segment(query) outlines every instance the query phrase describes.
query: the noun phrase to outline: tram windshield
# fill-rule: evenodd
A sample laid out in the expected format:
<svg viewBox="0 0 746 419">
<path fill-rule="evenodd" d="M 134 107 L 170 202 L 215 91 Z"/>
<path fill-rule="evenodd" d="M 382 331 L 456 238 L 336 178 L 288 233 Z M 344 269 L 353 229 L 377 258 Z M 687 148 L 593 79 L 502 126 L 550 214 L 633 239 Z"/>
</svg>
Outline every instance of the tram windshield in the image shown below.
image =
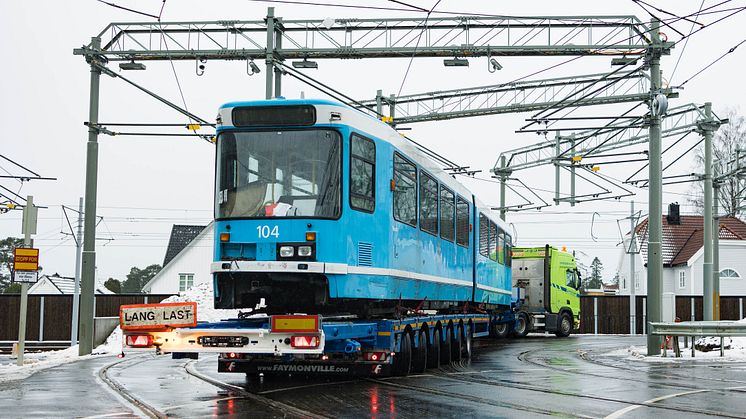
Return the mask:
<svg viewBox="0 0 746 419">
<path fill-rule="evenodd" d="M 284 131 L 243 132 L 222 132 L 217 143 L 216 218 L 312 217 L 323 218 L 337 218 L 341 213 L 341 135 L 334 130 L 288 130 Z"/>
</svg>

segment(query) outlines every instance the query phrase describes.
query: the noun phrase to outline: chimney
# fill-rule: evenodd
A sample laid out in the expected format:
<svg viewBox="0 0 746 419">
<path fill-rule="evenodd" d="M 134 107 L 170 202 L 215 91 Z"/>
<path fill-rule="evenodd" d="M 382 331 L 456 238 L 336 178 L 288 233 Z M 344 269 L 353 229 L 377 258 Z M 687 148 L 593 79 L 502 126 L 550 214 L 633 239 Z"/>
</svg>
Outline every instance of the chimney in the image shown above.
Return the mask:
<svg viewBox="0 0 746 419">
<path fill-rule="evenodd" d="M 681 223 L 679 206 L 678 202 L 674 203 L 669 203 L 668 214 L 666 218 L 668 225 L 680 225 Z"/>
</svg>

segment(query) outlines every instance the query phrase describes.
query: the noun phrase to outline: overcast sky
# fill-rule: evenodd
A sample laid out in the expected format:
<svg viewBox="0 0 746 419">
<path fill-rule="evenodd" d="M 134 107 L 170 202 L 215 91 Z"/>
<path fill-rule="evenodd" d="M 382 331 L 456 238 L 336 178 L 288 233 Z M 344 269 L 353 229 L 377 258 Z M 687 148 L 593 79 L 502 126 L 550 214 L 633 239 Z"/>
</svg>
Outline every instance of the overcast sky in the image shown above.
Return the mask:
<svg viewBox="0 0 746 419">
<path fill-rule="evenodd" d="M 78 197 L 83 196 L 87 131 L 83 124 L 88 115 L 89 69 L 82 57 L 72 55 L 72 49 L 87 43 L 110 22 L 149 19 L 93 0 L 5 2 L 0 17 L 0 120 L 4 133 L 0 138 L 0 153 L 55 181 L 18 182 L 0 178 L 0 184 L 23 196 L 32 194 L 41 209 L 36 245 L 41 249 L 40 262 L 46 272 L 73 276 L 75 247 L 60 206 L 77 207 Z M 162 263 L 172 224 L 206 224 L 212 219 L 214 146 L 201 140 L 145 137 L 113 137 L 99 136 L 98 214 L 104 218 L 97 231 L 97 265 L 99 279 L 124 278 L 131 267 Z M 472 59 L 469 68 L 445 68 L 441 59 L 415 59 L 403 83 L 409 59 L 353 60 L 324 60 L 309 74 L 354 98 L 372 99 L 377 91 L 405 94 L 502 83 L 516 79 L 565 60 L 567 58 L 500 58 L 503 70 L 489 74 L 485 58 Z M 578 251 L 580 259 L 588 265 L 595 255 L 603 259 L 606 279 L 613 277 L 620 256 L 618 220 L 628 215 L 631 198 L 647 213 L 647 190 L 632 188 L 637 197 L 585 203 L 572 208 L 566 204 L 537 211 L 509 213 L 520 245 L 551 244 Z M 492 116 L 417 124 L 406 134 L 458 163 L 484 171 L 476 176 L 486 180 L 501 151 L 544 140 L 542 136 L 514 133 L 531 114 Z M 227 19 L 261 20 L 272 5 L 276 15 L 288 19 L 363 17 L 423 17 L 423 13 L 242 1 L 166 1 L 162 21 Z M 175 62 L 175 69 L 190 111 L 211 121 L 223 102 L 264 98 L 264 75 L 247 77 L 244 62 L 207 62 L 204 77 L 195 75 L 195 62 Z M 681 42 L 662 62 L 663 76 L 672 87 L 680 84 L 742 40 L 746 13 L 739 13 L 692 36 L 685 48 Z M 533 1 L 529 2 L 442 0 L 435 10 L 506 15 L 635 15 L 646 22 L 651 17 L 632 1 Z M 743 46 L 686 84 L 671 106 L 710 101 L 718 114 L 740 106 L 744 95 L 743 71 L 746 54 Z M 100 121 L 186 123 L 185 118 L 118 80 L 102 76 Z M 126 73 L 133 80 L 175 102 L 181 103 L 177 82 L 168 62 L 147 62 L 147 71 Z M 584 57 L 533 78 L 557 77 L 612 71 L 609 57 Z M 514 174 L 549 200 L 554 184 L 552 167 Z M 498 205 L 498 185 L 485 180 L 462 179 L 486 203 Z M 312 88 L 287 77 L 283 81 L 283 95 L 289 98 L 324 96 Z M 0 237 L 20 236 L 20 210 L 0 214 Z M 657 7 L 679 15 L 695 13 L 703 2 L 693 1 L 655 1 Z M 684 213 L 694 211 L 687 204 L 688 184 L 665 187 L 664 203 L 679 201 Z M 602 166 L 602 174 L 623 179 L 641 166 L 637 164 Z M 157 15 L 162 2 L 119 0 L 117 4 Z M 600 110 L 580 110 L 575 115 L 614 115 L 630 108 L 628 104 Z M 404 7 L 384 0 L 361 2 L 337 0 L 341 3 L 393 7 Z M 693 160 L 688 155 L 675 166 L 676 174 L 693 170 Z M 0 170 L 19 175 L 19 169 L 0 160 Z M 436 2 L 411 0 L 411 4 L 430 9 Z M 720 8 L 746 7 L 746 2 L 731 1 Z M 680 22 L 675 28 L 687 34 L 692 25 Z M 681 38 L 673 31 L 663 28 L 671 41 Z M 511 193 L 508 204 L 517 204 L 521 199 Z M 706 24 L 724 15 L 701 17 Z M 578 193 L 591 191 L 579 182 Z M 623 220 L 623 232 L 630 223 Z"/>
</svg>

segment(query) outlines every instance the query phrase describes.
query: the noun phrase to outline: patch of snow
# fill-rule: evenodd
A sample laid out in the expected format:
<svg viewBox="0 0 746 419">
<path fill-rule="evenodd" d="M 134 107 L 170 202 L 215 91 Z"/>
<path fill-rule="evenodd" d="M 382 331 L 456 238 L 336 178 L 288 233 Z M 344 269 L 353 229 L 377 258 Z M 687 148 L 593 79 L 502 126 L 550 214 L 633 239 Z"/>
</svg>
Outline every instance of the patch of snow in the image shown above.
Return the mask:
<svg viewBox="0 0 746 419">
<path fill-rule="evenodd" d="M 108 336 L 106 341 L 93 350 L 93 355 L 119 355 L 122 351 L 122 343 L 123 335 L 120 326 L 116 326 L 113 332 Z"/>
<path fill-rule="evenodd" d="M 678 362 L 689 360 L 698 360 L 710 362 L 746 362 L 746 337 L 725 337 L 725 347 L 724 356 L 720 357 L 720 337 L 703 337 L 697 339 L 695 344 L 698 349 L 700 347 L 711 348 L 707 351 L 696 350 L 693 358 L 691 354 L 691 346 L 687 348 L 683 348 L 683 338 L 680 338 L 681 358 L 675 358 L 673 350 L 669 349 L 665 358 L 659 355 L 647 356 L 647 346 L 632 346 L 603 354 L 602 356 L 632 359 L 648 362 L 661 362 L 665 363 Z M 738 323 L 746 323 L 746 318 L 738 321 Z"/>
<path fill-rule="evenodd" d="M 197 320 L 200 322 L 216 322 L 224 319 L 237 318 L 240 310 L 218 309 L 214 309 L 214 298 L 212 281 L 200 284 L 178 294 L 162 300 L 163 303 L 174 302 L 197 302 Z"/>
</svg>

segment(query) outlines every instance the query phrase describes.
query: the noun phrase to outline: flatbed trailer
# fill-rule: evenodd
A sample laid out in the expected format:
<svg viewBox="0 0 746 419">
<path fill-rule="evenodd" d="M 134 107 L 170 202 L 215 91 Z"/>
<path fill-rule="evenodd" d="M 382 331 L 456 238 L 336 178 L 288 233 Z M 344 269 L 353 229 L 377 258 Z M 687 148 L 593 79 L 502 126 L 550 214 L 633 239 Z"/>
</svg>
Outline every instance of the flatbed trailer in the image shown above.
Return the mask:
<svg viewBox="0 0 746 419">
<path fill-rule="evenodd" d="M 190 327 L 172 327 L 162 324 L 132 327 L 122 322 L 125 347 L 132 349 L 155 349 L 160 353 L 172 353 L 176 357 L 196 357 L 200 353 L 218 353 L 218 372 L 245 373 L 249 375 L 269 374 L 390 375 L 404 375 L 458 361 L 471 355 L 472 339 L 490 335 L 490 326 L 499 319 L 495 315 L 478 313 L 430 314 L 421 313 L 397 319 L 360 319 L 349 316 L 327 316 L 298 314 L 265 316 L 197 324 Z M 122 306 L 122 319 L 134 306 L 139 310 L 175 310 L 175 306 L 153 305 Z"/>
</svg>

